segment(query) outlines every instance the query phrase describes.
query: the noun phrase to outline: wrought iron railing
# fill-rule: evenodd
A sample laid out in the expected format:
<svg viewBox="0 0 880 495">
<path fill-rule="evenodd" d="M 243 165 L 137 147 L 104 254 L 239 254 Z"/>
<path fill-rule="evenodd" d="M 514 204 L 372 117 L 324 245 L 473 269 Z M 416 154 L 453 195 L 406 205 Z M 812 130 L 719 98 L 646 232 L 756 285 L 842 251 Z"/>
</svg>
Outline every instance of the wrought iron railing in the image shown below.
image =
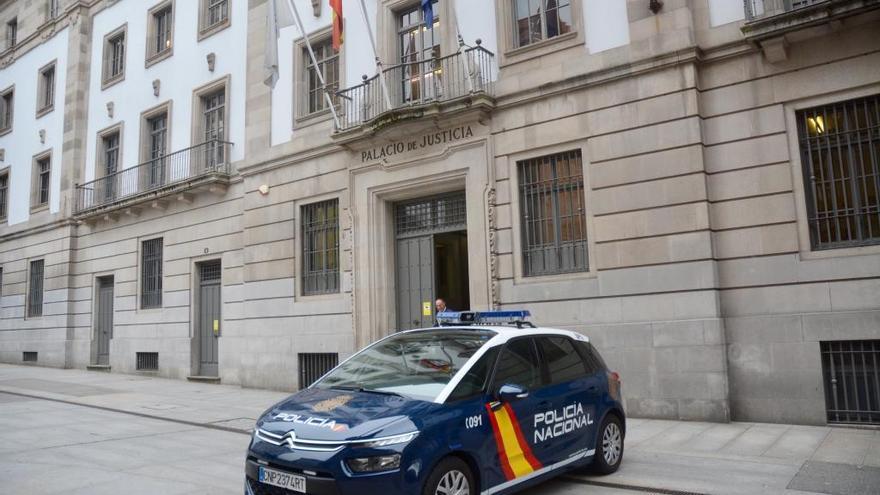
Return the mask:
<svg viewBox="0 0 880 495">
<path fill-rule="evenodd" d="M 232 143 L 213 139 L 189 148 L 155 158 L 136 166 L 112 173 L 76 187 L 76 203 L 75 212 L 79 213 L 95 208 L 111 205 L 120 201 L 135 197 L 141 194 L 161 189 L 211 174 L 231 175 L 232 169 L 229 160 L 229 153 Z"/>
<path fill-rule="evenodd" d="M 772 16 L 785 13 L 815 4 L 828 2 L 833 0 L 744 0 L 746 19 L 748 21 Z"/>
<path fill-rule="evenodd" d="M 339 117 L 339 131 L 355 128 L 373 120 L 389 111 L 432 103 L 440 103 L 475 94 L 492 95 L 494 74 L 494 54 L 481 46 L 477 40 L 477 46 L 464 48 L 453 54 L 442 57 L 403 63 L 388 67 L 379 74 L 369 78 L 365 76 L 363 82 L 359 85 L 336 92 Z M 382 86 L 384 80 L 386 91 Z"/>
</svg>

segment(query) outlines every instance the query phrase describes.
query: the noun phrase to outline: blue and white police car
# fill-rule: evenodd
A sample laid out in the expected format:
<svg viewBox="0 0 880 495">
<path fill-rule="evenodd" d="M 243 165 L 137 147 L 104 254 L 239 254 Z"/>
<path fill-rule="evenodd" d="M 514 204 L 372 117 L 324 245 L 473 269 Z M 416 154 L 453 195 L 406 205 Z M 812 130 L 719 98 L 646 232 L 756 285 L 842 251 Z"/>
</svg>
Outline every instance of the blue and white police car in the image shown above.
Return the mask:
<svg viewBox="0 0 880 495">
<path fill-rule="evenodd" d="M 313 384 L 267 410 L 257 422 L 246 457 L 245 494 L 369 495 L 374 494 L 475 495 L 513 492 L 573 468 L 591 466 L 602 474 L 616 471 L 623 457 L 625 426 L 618 374 L 611 372 L 586 337 L 571 331 L 535 327 L 527 321 L 528 311 L 440 313 L 438 320 L 445 326 L 396 333 L 374 343 L 348 359 Z"/>
</svg>

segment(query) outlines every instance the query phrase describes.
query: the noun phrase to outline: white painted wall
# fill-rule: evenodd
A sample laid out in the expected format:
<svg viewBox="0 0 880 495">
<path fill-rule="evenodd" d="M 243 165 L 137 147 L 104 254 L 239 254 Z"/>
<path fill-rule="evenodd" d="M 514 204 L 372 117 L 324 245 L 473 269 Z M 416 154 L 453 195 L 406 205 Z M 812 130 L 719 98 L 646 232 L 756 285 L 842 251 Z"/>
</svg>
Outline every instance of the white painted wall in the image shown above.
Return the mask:
<svg viewBox="0 0 880 495">
<path fill-rule="evenodd" d="M 5 149 L 5 160 L 0 163 L 0 169 L 10 168 L 8 225 L 27 221 L 30 214 L 30 199 L 33 156 L 52 149 L 50 202 L 49 212 L 58 213 L 60 205 L 61 160 L 67 64 L 67 51 L 69 31 L 66 27 L 44 43 L 25 54 L 8 67 L 0 71 L 0 92 L 15 84 L 13 126 L 12 132 L 0 137 L 0 148 Z M 55 70 L 55 98 L 54 111 L 36 119 L 36 113 L 39 69 L 53 60 L 57 60 Z M 45 144 L 40 142 L 39 133 L 41 129 L 46 131 Z"/>
<path fill-rule="evenodd" d="M 295 25 L 280 30 L 278 42 L 279 78 L 271 94 L 271 144 L 275 146 L 291 140 L 295 113 L 294 88 L 294 47 L 303 35 Z M 361 9 L 360 0 L 343 0 L 343 14 L 345 25 L 345 37 L 342 49 L 342 87 L 352 87 L 361 83 L 363 75 L 371 76 L 376 73 L 375 56 Z M 497 54 L 497 40 L 494 1 L 454 0 L 459 28 L 466 43 L 473 46 L 477 38 L 481 39 L 485 48 Z M 323 5 L 320 18 L 314 16 L 309 2 L 297 3 L 306 33 L 311 34 L 331 26 L 331 10 L 327 4 Z M 379 36 L 376 30 L 377 0 L 365 0 L 366 11 L 375 36 Z M 281 0 L 278 8 L 286 8 L 286 0 Z"/>
<path fill-rule="evenodd" d="M 583 12 L 586 29 L 586 42 L 589 53 L 593 54 L 628 44 L 630 40 L 629 35 L 629 24 L 626 4 L 626 0 L 584 0 Z"/>
<path fill-rule="evenodd" d="M 745 11 L 743 2 L 740 0 L 709 0 L 710 23 L 711 27 L 714 27 L 745 19 Z"/>
<path fill-rule="evenodd" d="M 93 25 L 87 147 L 84 177 L 86 181 L 94 180 L 97 137 L 99 131 L 120 122 L 124 122 L 121 165 L 123 170 L 139 163 L 140 115 L 143 111 L 170 100 L 172 104 L 168 150 L 172 152 L 192 146 L 191 135 L 193 106 L 192 93 L 195 88 L 230 75 L 229 94 L 226 122 L 229 139 L 232 143 L 232 161 L 242 160 L 245 155 L 245 105 L 246 97 L 247 1 L 239 0 L 230 2 L 231 26 L 198 43 L 198 0 L 175 0 L 174 51 L 170 57 L 145 69 L 147 20 L 148 10 L 160 1 L 123 0 L 95 16 Z M 125 80 L 101 91 L 103 36 L 126 23 L 128 26 Z M 213 52 L 217 55 L 214 73 L 208 70 L 206 55 Z M 160 97 L 154 97 L 152 83 L 156 78 L 161 81 Z M 107 102 L 114 102 L 114 117 L 108 117 Z"/>
</svg>

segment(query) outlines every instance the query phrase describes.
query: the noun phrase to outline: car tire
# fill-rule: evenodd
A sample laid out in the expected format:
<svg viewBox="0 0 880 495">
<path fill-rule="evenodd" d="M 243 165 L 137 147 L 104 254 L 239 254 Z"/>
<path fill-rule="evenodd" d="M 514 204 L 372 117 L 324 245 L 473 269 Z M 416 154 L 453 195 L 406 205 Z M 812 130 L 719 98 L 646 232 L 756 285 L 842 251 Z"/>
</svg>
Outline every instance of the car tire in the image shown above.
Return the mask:
<svg viewBox="0 0 880 495">
<path fill-rule="evenodd" d="M 624 436 L 621 422 L 619 418 L 612 414 L 608 414 L 602 422 L 598 433 L 596 450 L 591 467 L 593 470 L 601 474 L 611 474 L 618 470 L 623 457 L 624 449 Z"/>
<path fill-rule="evenodd" d="M 475 495 L 477 491 L 472 473 L 468 465 L 463 461 L 456 457 L 447 457 L 440 462 L 433 470 L 427 479 L 422 494 L 425 495 Z"/>
</svg>

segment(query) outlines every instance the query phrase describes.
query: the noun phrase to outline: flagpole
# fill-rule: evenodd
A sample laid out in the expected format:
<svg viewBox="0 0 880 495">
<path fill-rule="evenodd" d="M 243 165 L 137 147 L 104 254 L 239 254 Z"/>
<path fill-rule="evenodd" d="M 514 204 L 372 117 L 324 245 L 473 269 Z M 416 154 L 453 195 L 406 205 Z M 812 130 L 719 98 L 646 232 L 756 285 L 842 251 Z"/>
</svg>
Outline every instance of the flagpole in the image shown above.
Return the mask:
<svg viewBox="0 0 880 495">
<path fill-rule="evenodd" d="M 371 44 L 373 50 L 377 68 L 377 73 L 383 93 L 386 104 L 386 110 L 390 110 L 393 108 L 389 92 L 387 87 L 382 68 L 382 64 L 378 53 L 372 29 L 365 5 L 364 0 L 360 0 L 361 11 L 368 33 Z"/>
<path fill-rule="evenodd" d="M 327 91 L 326 84 L 323 74 L 318 63 L 307 34 L 303 26 L 299 13 L 292 0 L 287 0 L 287 4 L 293 13 L 298 27 L 304 38 L 305 43 L 314 68 L 321 84 L 325 99 L 331 111 L 335 125 L 337 129 L 341 128 L 340 123 L 334 104 Z"/>
</svg>

